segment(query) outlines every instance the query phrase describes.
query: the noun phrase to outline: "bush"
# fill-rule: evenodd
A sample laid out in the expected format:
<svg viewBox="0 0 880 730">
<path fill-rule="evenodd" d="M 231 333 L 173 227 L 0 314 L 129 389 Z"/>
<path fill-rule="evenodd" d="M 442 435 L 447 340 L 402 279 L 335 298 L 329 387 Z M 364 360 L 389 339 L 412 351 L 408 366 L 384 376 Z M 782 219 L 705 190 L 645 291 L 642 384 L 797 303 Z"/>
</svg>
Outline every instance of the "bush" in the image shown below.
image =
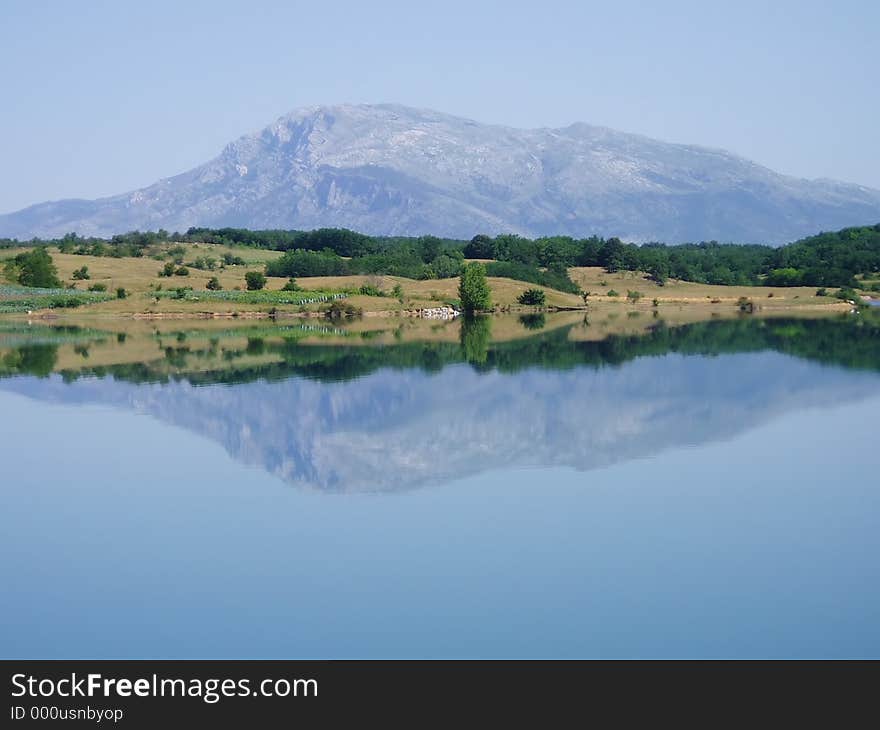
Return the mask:
<svg viewBox="0 0 880 730">
<path fill-rule="evenodd" d="M 282 291 L 299 291 L 300 287 L 297 282 L 295 278 L 291 277 L 286 284 L 282 287 Z"/>
<path fill-rule="evenodd" d="M 180 276 L 184 277 L 189 276 L 189 271 L 187 267 L 181 266 L 174 271 L 174 276 Z"/>
<path fill-rule="evenodd" d="M 82 304 L 81 300 L 75 297 L 65 298 L 59 298 L 52 299 L 49 305 L 52 308 L 74 308 L 78 307 Z"/>
<path fill-rule="evenodd" d="M 206 284 L 206 289 L 213 291 L 218 291 L 222 290 L 222 286 L 219 281 L 218 277 L 211 277 Z"/>
<path fill-rule="evenodd" d="M 250 271 L 245 274 L 245 278 L 246 286 L 249 291 L 254 291 L 263 289 L 266 286 L 267 280 L 266 276 L 260 272 L 254 271 Z"/>
<path fill-rule="evenodd" d="M 825 287 L 822 287 L 816 290 L 815 296 L 827 296 L 827 291 Z"/>
<path fill-rule="evenodd" d="M 107 288 L 106 284 L 100 283 L 96 283 L 88 287 L 88 291 L 95 292 L 106 292 Z"/>
<path fill-rule="evenodd" d="M 635 305 L 643 296 L 641 292 L 633 290 L 628 290 L 627 295 L 627 299 L 631 304 Z"/>
<path fill-rule="evenodd" d="M 190 265 L 195 269 L 212 271 L 215 270 L 217 263 L 216 259 L 206 256 L 200 256 L 193 261 Z"/>
<path fill-rule="evenodd" d="M 337 299 L 335 300 L 324 309 L 325 316 L 331 319 L 338 319 L 344 317 L 349 318 L 361 316 L 363 313 L 363 309 Z"/>
<path fill-rule="evenodd" d="M 75 280 L 86 280 L 90 279 L 90 275 L 87 266 L 82 266 L 81 268 L 74 271 L 72 277 Z"/>
<path fill-rule="evenodd" d="M 615 290 L 611 289 L 607 291 L 607 296 L 612 297 L 618 297 L 619 293 Z"/>
<path fill-rule="evenodd" d="M 123 299 L 127 298 L 127 292 L 125 288 L 119 287 L 116 291 L 116 295 L 117 299 Z"/>
<path fill-rule="evenodd" d="M 229 253 L 224 253 L 222 258 L 225 265 L 245 265 L 246 263 L 244 259 L 239 256 L 235 256 Z"/>
<path fill-rule="evenodd" d="M 174 262 L 166 262 L 163 267 L 158 273 L 158 276 L 163 277 L 169 277 L 173 276 L 176 268 Z"/>
<path fill-rule="evenodd" d="M 522 305 L 535 306 L 544 306 L 546 301 L 545 291 L 535 288 L 529 289 L 520 294 L 517 298 L 518 303 Z"/>
</svg>

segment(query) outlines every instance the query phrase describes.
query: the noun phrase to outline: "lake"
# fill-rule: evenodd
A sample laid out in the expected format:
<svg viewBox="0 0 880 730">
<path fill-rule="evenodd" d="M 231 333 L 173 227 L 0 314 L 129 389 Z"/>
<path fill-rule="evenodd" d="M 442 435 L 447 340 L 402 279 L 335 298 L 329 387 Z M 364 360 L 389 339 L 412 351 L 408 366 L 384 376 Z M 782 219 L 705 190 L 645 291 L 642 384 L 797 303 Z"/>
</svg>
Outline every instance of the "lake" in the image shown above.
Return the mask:
<svg viewBox="0 0 880 730">
<path fill-rule="evenodd" d="M 880 456 L 876 421 L 880 408 L 880 324 L 870 317 L 764 320 L 748 317 L 670 327 L 659 321 L 606 332 L 596 323 L 546 319 L 433 324 L 412 334 L 403 326 L 355 331 L 322 324 L 161 322 L 126 325 L 0 322 L 0 454 L 3 458 L 0 656 L 7 658 L 739 657 L 880 657 Z"/>
</svg>

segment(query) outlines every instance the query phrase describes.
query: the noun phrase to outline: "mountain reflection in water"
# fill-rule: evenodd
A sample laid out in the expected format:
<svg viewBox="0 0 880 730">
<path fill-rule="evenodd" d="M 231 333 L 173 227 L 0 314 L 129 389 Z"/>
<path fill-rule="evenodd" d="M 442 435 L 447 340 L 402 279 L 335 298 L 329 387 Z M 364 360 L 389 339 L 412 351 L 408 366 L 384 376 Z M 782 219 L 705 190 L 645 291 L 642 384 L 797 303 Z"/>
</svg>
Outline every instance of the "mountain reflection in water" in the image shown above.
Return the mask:
<svg viewBox="0 0 880 730">
<path fill-rule="evenodd" d="M 659 324 L 642 334 L 579 341 L 577 326 L 570 325 L 503 342 L 492 342 L 492 319 L 464 323 L 453 341 L 395 341 L 374 345 L 371 337 L 357 336 L 351 345 L 344 330 L 263 326 L 189 332 L 179 324 L 147 336 L 71 327 L 7 326 L 0 331 L 0 387 L 38 399 L 66 403 L 110 404 L 144 413 L 219 442 L 236 459 L 265 470 L 294 485 L 329 491 L 396 491 L 442 482 L 496 468 L 516 466 L 564 466 L 587 470 L 653 454 L 667 448 L 722 439 L 747 430 L 789 411 L 862 399 L 880 391 L 880 327 L 871 319 L 773 320 L 743 319 L 670 327 Z"/>
</svg>

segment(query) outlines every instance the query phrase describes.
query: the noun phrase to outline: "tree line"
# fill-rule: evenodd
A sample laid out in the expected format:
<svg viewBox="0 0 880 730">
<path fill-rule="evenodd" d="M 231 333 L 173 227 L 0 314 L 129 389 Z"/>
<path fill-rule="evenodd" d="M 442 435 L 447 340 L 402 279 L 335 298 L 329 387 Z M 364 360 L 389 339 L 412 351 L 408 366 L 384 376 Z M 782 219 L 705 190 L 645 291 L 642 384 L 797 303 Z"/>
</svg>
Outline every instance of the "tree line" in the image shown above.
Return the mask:
<svg viewBox="0 0 880 730">
<path fill-rule="evenodd" d="M 458 277 L 465 259 L 486 259 L 489 276 L 503 276 L 571 292 L 578 292 L 566 269 L 577 266 L 602 267 L 608 271 L 641 271 L 662 286 L 669 278 L 700 283 L 726 285 L 814 286 L 855 287 L 857 276 L 880 271 L 880 224 L 820 233 L 778 248 L 755 244 L 724 244 L 714 241 L 670 245 L 656 242 L 639 245 L 622 242 L 619 238 L 550 236 L 533 239 L 511 234 L 493 236 L 477 235 L 468 241 L 429 236 L 411 237 L 371 236 L 346 229 L 326 228 L 310 231 L 225 228 L 191 228 L 184 232 L 129 232 L 108 239 L 83 238 L 71 233 L 60 239 L 34 239 L 25 243 L 10 239 L 0 240 L 0 246 L 57 246 L 62 252 L 117 256 L 143 256 L 154 245 L 169 242 L 203 242 L 284 251 L 286 255 L 268 265 L 266 275 L 296 277 L 359 274 L 385 274 L 417 279 Z"/>
</svg>

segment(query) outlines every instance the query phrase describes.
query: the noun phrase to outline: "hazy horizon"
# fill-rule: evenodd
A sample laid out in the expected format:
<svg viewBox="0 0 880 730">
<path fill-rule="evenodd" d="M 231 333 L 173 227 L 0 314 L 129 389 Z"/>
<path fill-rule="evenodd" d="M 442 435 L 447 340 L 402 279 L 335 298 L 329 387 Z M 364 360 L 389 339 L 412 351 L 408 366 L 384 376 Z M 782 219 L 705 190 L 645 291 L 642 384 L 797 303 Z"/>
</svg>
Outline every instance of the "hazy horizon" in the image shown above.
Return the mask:
<svg viewBox="0 0 880 730">
<path fill-rule="evenodd" d="M 0 120 L 0 151 L 11 172 L 0 183 L 0 212 L 8 213 L 49 199 L 103 197 L 135 189 L 188 170 L 216 156 L 226 144 L 299 107 L 351 103 L 398 103 L 514 128 L 563 127 L 579 121 L 672 142 L 724 149 L 782 173 L 805 178 L 830 178 L 880 189 L 880 149 L 873 143 L 880 104 L 873 91 L 871 31 L 880 22 L 880 7 L 855 0 L 829 7 L 816 3 L 739 4 L 675 2 L 661 9 L 623 2 L 611 9 L 598 4 L 544 3 L 539 10 L 499 3 L 445 4 L 442 10 L 415 10 L 400 1 L 319 9 L 300 3 L 155 3 L 149 7 L 48 4 L 11 1 L 0 34 L 0 74 L 14 112 Z"/>
</svg>

